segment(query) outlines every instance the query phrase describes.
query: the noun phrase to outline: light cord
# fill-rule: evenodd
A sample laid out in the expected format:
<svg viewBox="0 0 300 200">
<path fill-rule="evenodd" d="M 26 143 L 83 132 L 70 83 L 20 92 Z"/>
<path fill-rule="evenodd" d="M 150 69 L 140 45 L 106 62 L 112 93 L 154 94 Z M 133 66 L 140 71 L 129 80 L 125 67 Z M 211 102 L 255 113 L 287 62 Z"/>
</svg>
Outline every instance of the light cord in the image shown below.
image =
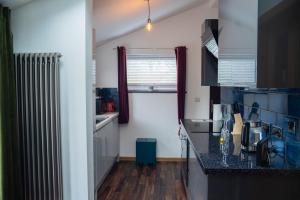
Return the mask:
<svg viewBox="0 0 300 200">
<path fill-rule="evenodd" d="M 148 21 L 150 19 L 151 21 L 151 13 L 150 4 L 150 0 L 148 0 Z"/>
</svg>

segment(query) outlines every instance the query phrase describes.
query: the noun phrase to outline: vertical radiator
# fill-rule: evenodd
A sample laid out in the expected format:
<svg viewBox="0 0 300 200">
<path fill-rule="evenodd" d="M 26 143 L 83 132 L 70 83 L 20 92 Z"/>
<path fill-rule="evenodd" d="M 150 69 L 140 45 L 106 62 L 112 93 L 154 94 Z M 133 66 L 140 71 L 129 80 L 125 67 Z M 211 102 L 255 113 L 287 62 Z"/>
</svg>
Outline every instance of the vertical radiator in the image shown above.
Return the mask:
<svg viewBox="0 0 300 200">
<path fill-rule="evenodd" d="M 62 169 L 61 146 L 60 118 L 59 71 L 59 62 L 60 54 L 53 53 L 47 54 L 15 54 L 14 57 L 16 73 L 17 96 L 18 110 L 18 122 L 21 153 L 20 157 L 22 165 L 22 172 L 23 180 L 22 187 L 24 194 L 24 199 L 29 200 L 63 200 L 62 185 Z"/>
</svg>

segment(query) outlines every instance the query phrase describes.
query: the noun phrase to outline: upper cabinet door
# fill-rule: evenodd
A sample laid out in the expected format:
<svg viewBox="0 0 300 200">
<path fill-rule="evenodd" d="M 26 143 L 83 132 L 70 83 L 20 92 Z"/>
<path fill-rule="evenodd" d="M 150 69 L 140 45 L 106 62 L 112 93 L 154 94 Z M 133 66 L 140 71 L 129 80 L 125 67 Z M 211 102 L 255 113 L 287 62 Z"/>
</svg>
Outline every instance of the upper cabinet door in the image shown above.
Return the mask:
<svg viewBox="0 0 300 200">
<path fill-rule="evenodd" d="M 218 72 L 218 19 L 206 19 L 202 25 L 202 44 L 201 53 L 202 57 L 201 78 L 201 85 L 204 86 L 218 86 L 218 76 L 217 78 Z"/>
<path fill-rule="evenodd" d="M 258 8 L 259 12 L 258 25 L 258 80 L 257 78 L 258 87 L 275 88 L 300 88 L 300 27 L 300 0 L 259 0 L 259 4 Z"/>
<path fill-rule="evenodd" d="M 256 75 L 257 53 L 257 32 L 258 0 L 219 0 L 219 52 L 218 75 L 218 83 L 222 86 L 256 87 Z"/>
</svg>

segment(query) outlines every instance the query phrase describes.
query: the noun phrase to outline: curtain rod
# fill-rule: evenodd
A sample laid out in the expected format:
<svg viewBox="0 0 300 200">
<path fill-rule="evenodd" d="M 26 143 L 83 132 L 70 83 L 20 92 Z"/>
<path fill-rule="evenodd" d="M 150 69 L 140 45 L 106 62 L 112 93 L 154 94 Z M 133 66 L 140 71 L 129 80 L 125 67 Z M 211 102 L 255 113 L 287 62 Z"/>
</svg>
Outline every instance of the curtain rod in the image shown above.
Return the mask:
<svg viewBox="0 0 300 200">
<path fill-rule="evenodd" d="M 173 50 L 176 48 L 127 48 L 125 49 L 132 50 Z M 117 48 L 113 48 L 113 50 L 117 50 Z M 186 49 L 188 49 L 187 47 Z"/>
</svg>

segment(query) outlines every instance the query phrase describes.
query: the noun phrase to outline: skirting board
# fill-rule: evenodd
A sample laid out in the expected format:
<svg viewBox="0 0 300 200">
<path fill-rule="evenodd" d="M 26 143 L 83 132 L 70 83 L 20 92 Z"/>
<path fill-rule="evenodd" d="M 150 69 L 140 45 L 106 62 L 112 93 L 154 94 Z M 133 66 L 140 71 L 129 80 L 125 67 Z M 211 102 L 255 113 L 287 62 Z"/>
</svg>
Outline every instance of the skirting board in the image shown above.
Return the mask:
<svg viewBox="0 0 300 200">
<path fill-rule="evenodd" d="M 181 162 L 185 160 L 182 158 L 174 158 L 158 157 L 157 160 L 157 162 Z M 120 159 L 118 160 L 123 161 L 134 161 L 137 159 L 134 157 L 120 157 Z"/>
</svg>

